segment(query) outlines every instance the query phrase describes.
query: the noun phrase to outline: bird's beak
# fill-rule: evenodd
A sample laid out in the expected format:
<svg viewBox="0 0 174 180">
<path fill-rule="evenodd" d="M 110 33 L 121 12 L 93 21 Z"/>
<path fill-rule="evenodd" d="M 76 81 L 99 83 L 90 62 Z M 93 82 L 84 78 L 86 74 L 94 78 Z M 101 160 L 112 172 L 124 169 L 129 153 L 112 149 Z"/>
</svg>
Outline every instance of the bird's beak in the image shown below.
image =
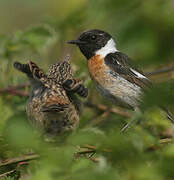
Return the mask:
<svg viewBox="0 0 174 180">
<path fill-rule="evenodd" d="M 76 40 L 72 40 L 70 41 L 69 41 L 66 43 L 79 45 L 81 44 L 85 44 L 85 42 L 84 41 Z"/>
</svg>

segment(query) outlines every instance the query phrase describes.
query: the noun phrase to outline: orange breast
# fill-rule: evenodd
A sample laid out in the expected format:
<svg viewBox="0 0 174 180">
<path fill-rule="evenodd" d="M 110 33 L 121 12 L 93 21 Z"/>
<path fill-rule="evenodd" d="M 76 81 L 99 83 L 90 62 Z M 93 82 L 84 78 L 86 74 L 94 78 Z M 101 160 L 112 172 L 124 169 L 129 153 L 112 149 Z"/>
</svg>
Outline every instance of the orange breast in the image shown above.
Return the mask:
<svg viewBox="0 0 174 180">
<path fill-rule="evenodd" d="M 109 77 L 106 76 L 108 76 L 106 72 L 108 68 L 104 63 L 104 58 L 101 58 L 100 55 L 96 55 L 94 56 L 90 59 L 88 61 L 88 67 L 91 78 L 95 81 L 103 85 L 104 85 Z"/>
</svg>

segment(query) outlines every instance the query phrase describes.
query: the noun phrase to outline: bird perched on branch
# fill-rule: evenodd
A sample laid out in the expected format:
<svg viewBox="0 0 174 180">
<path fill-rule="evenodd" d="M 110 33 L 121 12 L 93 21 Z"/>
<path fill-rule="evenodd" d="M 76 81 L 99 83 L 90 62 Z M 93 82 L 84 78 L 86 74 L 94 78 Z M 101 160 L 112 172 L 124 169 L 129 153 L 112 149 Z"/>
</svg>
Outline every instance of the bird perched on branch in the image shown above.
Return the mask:
<svg viewBox="0 0 174 180">
<path fill-rule="evenodd" d="M 68 43 L 77 45 L 80 49 L 83 54 L 87 59 L 88 67 L 91 78 L 92 78 L 101 94 L 107 98 L 111 99 L 113 101 L 118 105 L 125 107 L 134 109 L 139 106 L 139 105 L 143 91 L 146 87 L 150 86 L 151 84 L 150 80 L 141 72 L 131 66 L 130 61 L 127 55 L 121 52 L 117 49 L 116 44 L 114 40 L 110 34 L 101 30 L 93 29 L 95 30 L 90 30 L 82 33 L 76 40 L 69 41 Z"/>
<path fill-rule="evenodd" d="M 152 83 L 143 73 L 132 66 L 130 58 L 125 54 L 119 51 L 116 46 L 116 43 L 110 34 L 101 30 L 95 29 L 93 30 L 89 30 L 81 34 L 76 40 L 72 40 L 68 42 L 68 43 L 77 45 L 84 56 L 86 57 L 88 65 L 89 72 L 92 79 L 95 83 L 97 88 L 103 96 L 111 100 L 116 104 L 120 106 L 133 109 L 137 111 L 142 99 L 142 96 L 147 88 L 151 87 Z M 168 118 L 173 122 L 174 122 L 173 116 L 166 108 L 162 107 L 162 108 L 166 113 Z M 129 122 L 122 130 L 124 131 L 130 124 Z"/>
<path fill-rule="evenodd" d="M 52 65 L 46 75 L 35 63 L 31 61 L 26 64 L 22 64 L 18 62 L 14 62 L 14 67 L 28 76 L 31 82 L 31 90 L 27 104 L 27 108 L 26 108 L 29 118 L 33 125 L 42 131 L 46 134 L 55 136 L 61 134 L 65 132 L 69 132 L 74 130 L 79 126 L 80 115 L 82 103 L 76 95 L 77 94 L 82 97 L 87 97 L 89 91 L 84 86 L 81 80 L 73 78 L 72 71 L 70 64 L 69 56 L 66 56 L 65 60 Z"/>
</svg>

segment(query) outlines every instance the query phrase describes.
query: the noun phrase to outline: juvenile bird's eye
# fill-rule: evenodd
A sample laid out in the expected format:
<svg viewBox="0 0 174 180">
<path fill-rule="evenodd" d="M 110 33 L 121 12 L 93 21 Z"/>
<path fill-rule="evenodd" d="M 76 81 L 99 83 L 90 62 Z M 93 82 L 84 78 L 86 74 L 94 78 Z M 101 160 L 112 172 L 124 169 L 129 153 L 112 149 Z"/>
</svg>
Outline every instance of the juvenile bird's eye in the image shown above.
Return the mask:
<svg viewBox="0 0 174 180">
<path fill-rule="evenodd" d="M 94 40 L 98 37 L 96 35 L 92 35 L 91 38 L 93 40 Z"/>
</svg>

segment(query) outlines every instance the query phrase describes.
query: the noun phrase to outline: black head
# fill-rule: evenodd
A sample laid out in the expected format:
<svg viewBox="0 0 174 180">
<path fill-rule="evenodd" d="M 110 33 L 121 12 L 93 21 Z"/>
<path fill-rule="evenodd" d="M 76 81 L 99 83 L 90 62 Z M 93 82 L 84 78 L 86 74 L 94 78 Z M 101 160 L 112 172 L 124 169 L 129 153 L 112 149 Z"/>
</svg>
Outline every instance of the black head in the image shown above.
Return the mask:
<svg viewBox="0 0 174 180">
<path fill-rule="evenodd" d="M 78 40 L 74 40 L 67 42 L 71 44 L 76 44 L 80 49 L 81 51 L 87 59 L 89 59 L 96 54 L 95 53 L 95 52 L 105 46 L 107 43 L 112 37 L 108 33 L 101 30 L 93 29 L 94 30 L 89 30 L 82 33 L 77 39 Z"/>
</svg>

